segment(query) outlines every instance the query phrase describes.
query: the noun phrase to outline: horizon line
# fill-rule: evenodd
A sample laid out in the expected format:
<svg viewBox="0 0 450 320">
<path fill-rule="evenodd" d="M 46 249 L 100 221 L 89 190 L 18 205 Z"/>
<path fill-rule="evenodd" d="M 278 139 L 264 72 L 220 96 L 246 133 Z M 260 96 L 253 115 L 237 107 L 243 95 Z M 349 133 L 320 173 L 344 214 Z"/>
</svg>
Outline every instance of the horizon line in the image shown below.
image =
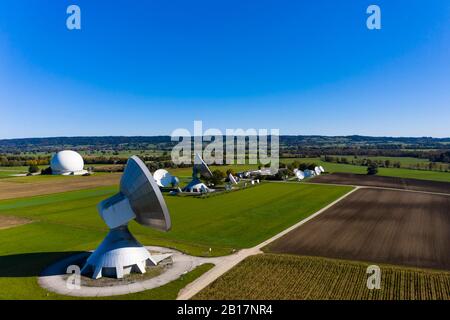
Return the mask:
<svg viewBox="0 0 450 320">
<path fill-rule="evenodd" d="M 412 139 L 436 139 L 443 140 L 450 139 L 450 136 L 444 136 L 440 137 L 436 136 L 405 136 L 383 135 L 363 135 L 359 134 L 343 135 L 332 135 L 310 134 L 280 134 L 279 137 L 327 137 L 331 138 L 336 137 L 357 137 L 378 138 L 382 138 L 405 139 L 409 138 Z M 27 137 L 1 138 L 0 137 L 0 141 L 22 140 L 31 139 L 46 139 L 69 138 L 146 138 L 167 137 L 171 137 L 171 135 L 163 134 L 158 134 L 156 135 L 92 135 L 56 136 L 49 136 Z M 213 135 L 203 135 L 200 137 L 209 136 L 215 136 Z M 192 135 L 189 137 L 198 137 L 198 135 Z M 223 134 L 222 136 L 228 136 Z"/>
</svg>

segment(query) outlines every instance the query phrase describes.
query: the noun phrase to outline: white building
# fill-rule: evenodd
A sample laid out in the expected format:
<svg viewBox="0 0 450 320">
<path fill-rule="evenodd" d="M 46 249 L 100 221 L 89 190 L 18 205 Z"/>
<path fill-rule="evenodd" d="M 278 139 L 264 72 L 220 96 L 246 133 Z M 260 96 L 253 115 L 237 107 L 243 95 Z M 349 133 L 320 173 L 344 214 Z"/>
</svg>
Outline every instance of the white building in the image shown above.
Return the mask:
<svg viewBox="0 0 450 320">
<path fill-rule="evenodd" d="M 69 150 L 65 150 L 57 153 L 51 158 L 50 165 L 52 170 L 52 174 L 57 175 L 82 175 L 88 173 L 88 171 L 84 170 L 84 163 L 83 159 L 80 154 L 74 151 Z"/>
</svg>

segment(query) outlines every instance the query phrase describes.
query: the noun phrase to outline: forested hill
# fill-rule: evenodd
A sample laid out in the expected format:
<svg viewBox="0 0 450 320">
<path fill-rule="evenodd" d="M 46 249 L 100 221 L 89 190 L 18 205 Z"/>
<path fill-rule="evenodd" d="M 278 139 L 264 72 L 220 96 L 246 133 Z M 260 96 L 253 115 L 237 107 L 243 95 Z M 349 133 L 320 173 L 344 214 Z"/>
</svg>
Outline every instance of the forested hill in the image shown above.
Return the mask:
<svg viewBox="0 0 450 320">
<path fill-rule="evenodd" d="M 0 153 L 31 152 L 51 152 L 65 148 L 72 148 L 78 150 L 86 150 L 93 149 L 100 150 L 105 149 L 112 150 L 159 148 L 164 149 L 172 146 L 177 142 L 172 142 L 170 136 L 104 136 L 100 137 L 94 136 L 89 137 L 60 137 L 38 138 L 10 139 L 0 139 Z M 360 136 L 356 135 L 350 136 L 334 136 L 302 135 L 292 136 L 280 136 L 280 145 L 284 151 L 296 151 L 301 148 L 342 149 L 351 149 L 406 150 L 417 150 L 450 149 L 450 138 L 414 137 L 382 137 Z"/>
</svg>

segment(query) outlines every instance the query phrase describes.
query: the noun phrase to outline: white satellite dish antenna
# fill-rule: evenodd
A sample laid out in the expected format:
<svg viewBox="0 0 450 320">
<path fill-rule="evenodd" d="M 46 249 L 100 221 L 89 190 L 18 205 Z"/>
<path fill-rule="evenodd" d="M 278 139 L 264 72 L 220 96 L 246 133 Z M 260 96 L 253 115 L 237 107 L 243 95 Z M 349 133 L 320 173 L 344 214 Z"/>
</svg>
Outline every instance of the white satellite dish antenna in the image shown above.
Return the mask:
<svg viewBox="0 0 450 320">
<path fill-rule="evenodd" d="M 294 174 L 298 174 L 296 173 L 300 170 L 298 168 L 294 168 L 293 171 Z"/>
<path fill-rule="evenodd" d="M 321 170 L 317 165 L 314 170 L 316 175 L 319 175 L 323 172 Z"/>
<path fill-rule="evenodd" d="M 120 183 L 120 192 L 99 203 L 98 208 L 100 215 L 110 229 L 109 233 L 96 250 L 90 255 L 82 269 L 82 273 L 93 272 L 92 277 L 96 279 L 106 275 L 122 278 L 124 274 L 135 272 L 146 273 L 146 264 L 156 264 L 171 255 L 151 256 L 148 250 L 134 238 L 128 229 L 128 222 L 135 219 L 139 224 L 167 232 L 171 227 L 170 215 L 160 190 L 144 163 L 136 156 L 132 156 L 128 161 Z"/>
<path fill-rule="evenodd" d="M 201 177 L 208 178 L 212 177 L 212 173 L 208 166 L 201 157 L 197 152 L 194 159 L 193 174 L 194 176 L 195 174 L 196 178 L 199 173 Z"/>
<path fill-rule="evenodd" d="M 163 169 L 159 169 L 154 172 L 153 177 L 158 185 L 158 186 L 163 187 L 167 187 L 174 182 L 174 178 L 167 170 Z"/>
<path fill-rule="evenodd" d="M 296 176 L 298 180 L 303 180 L 305 177 L 304 173 L 300 170 L 299 169 L 296 173 Z"/>
<path fill-rule="evenodd" d="M 196 153 L 194 159 L 194 163 L 192 175 L 192 179 L 187 186 L 184 187 L 183 191 L 188 192 L 194 192 L 191 190 L 199 189 L 196 187 L 204 185 L 200 180 L 200 177 L 206 178 L 210 178 L 213 176 L 211 171 L 207 165 L 203 160 L 198 153 Z M 206 192 L 210 192 L 214 189 L 210 189 L 205 186 L 201 188 Z"/>
<path fill-rule="evenodd" d="M 320 169 L 322 173 L 325 172 L 325 168 L 324 170 L 323 166 L 319 166 Z"/>
<path fill-rule="evenodd" d="M 238 184 L 234 176 L 230 173 L 228 177 L 229 177 L 230 182 L 234 184 Z"/>
</svg>

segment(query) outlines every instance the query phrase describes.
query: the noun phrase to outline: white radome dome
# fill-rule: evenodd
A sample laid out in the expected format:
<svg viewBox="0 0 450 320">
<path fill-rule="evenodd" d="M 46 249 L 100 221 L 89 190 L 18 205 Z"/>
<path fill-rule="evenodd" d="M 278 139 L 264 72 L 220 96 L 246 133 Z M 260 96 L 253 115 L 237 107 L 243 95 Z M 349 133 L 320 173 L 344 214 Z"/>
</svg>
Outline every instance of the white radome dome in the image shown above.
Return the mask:
<svg viewBox="0 0 450 320">
<path fill-rule="evenodd" d="M 80 154 L 74 151 L 69 150 L 65 150 L 57 153 L 51 158 L 50 164 L 53 174 L 66 175 L 80 175 L 86 173 L 84 169 L 84 163 L 83 159 Z"/>
</svg>

